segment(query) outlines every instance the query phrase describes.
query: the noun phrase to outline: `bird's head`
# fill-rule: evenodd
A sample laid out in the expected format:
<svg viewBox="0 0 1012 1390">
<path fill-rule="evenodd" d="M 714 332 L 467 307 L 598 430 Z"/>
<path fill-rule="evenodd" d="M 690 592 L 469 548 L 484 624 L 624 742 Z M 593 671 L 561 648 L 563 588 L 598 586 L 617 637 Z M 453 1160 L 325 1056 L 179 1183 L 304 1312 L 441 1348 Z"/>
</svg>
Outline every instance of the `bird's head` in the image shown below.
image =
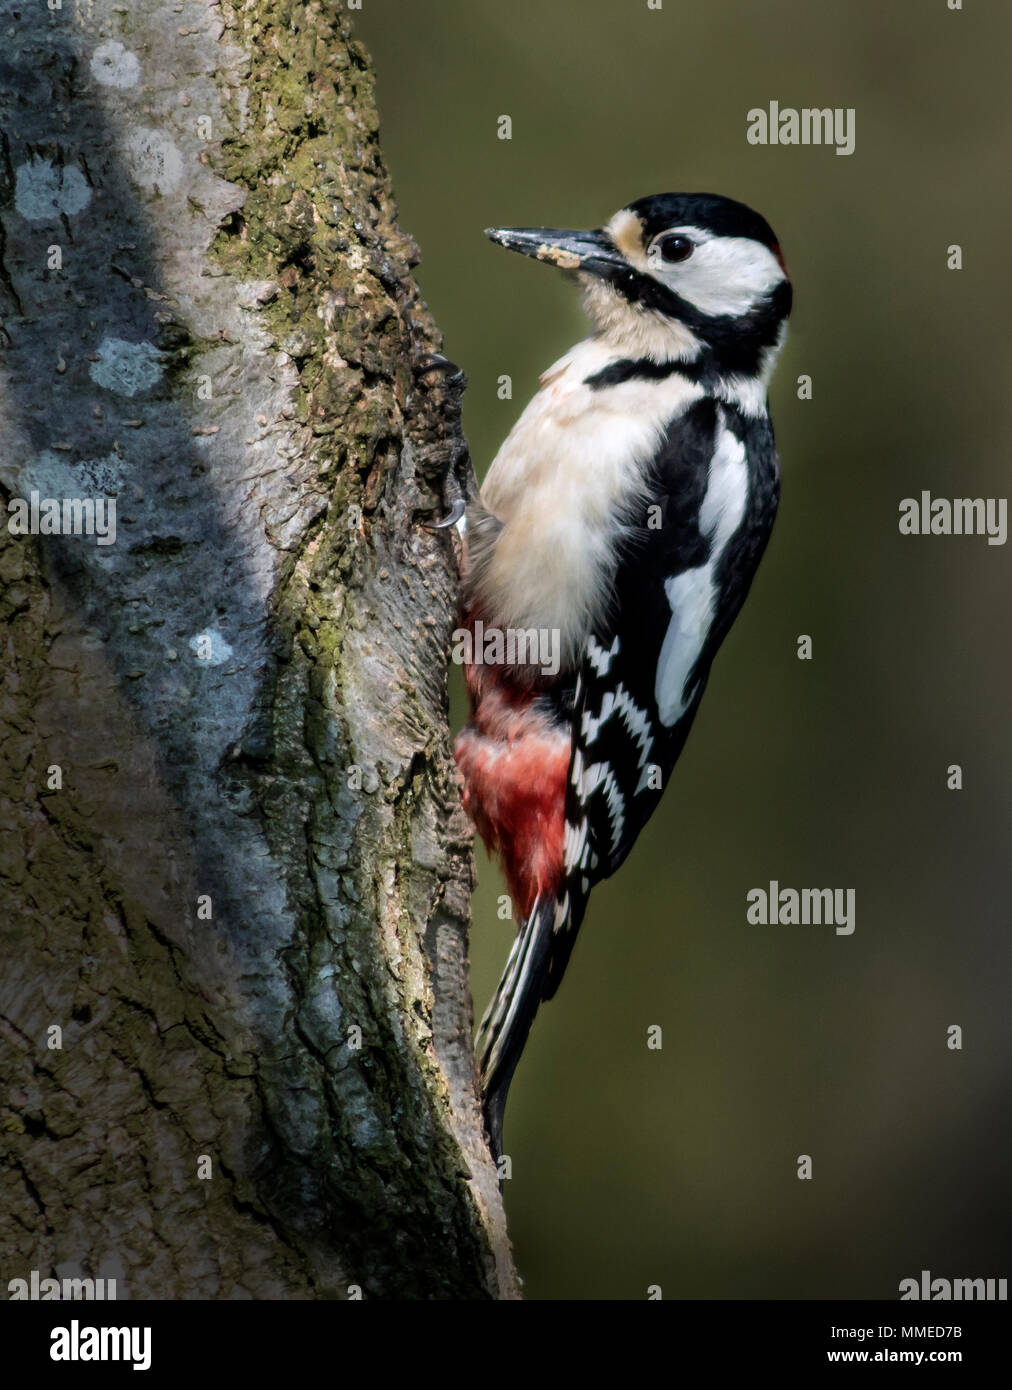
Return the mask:
<svg viewBox="0 0 1012 1390">
<path fill-rule="evenodd" d="M 775 235 L 766 220 L 745 205 L 719 195 L 671 193 L 644 197 L 619 210 L 602 229 L 582 232 L 540 228 L 487 229 L 486 235 L 498 244 L 575 273 L 583 288 L 586 308 L 599 334 L 624 353 L 659 360 L 705 358 L 720 373 L 767 376 L 782 338 L 792 299 L 791 285 Z"/>
</svg>

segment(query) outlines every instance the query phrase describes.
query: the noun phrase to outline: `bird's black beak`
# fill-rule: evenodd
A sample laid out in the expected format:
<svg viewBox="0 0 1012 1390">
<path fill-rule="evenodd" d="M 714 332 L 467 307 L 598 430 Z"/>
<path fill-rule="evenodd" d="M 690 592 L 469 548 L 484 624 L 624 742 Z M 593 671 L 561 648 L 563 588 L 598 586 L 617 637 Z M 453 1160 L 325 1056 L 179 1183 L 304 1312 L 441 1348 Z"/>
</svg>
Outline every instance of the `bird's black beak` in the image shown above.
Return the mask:
<svg viewBox="0 0 1012 1390">
<path fill-rule="evenodd" d="M 580 271 L 608 279 L 619 269 L 628 270 L 628 264 L 614 245 L 602 231 L 574 231 L 543 228 L 489 228 L 485 233 L 490 240 L 508 249 L 554 265 L 565 270 Z"/>
</svg>

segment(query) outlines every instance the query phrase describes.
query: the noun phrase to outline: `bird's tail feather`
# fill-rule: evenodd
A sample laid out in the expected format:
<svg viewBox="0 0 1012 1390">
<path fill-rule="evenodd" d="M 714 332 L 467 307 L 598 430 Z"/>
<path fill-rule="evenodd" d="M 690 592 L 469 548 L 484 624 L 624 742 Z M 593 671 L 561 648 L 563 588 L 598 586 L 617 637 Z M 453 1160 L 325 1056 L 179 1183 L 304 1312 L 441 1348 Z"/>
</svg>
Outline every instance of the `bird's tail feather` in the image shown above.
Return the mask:
<svg viewBox="0 0 1012 1390">
<path fill-rule="evenodd" d="M 496 992 L 481 1022 L 478 1038 L 479 1068 L 483 1099 L 483 1109 L 493 1155 L 497 1160 L 501 1156 L 503 1117 L 508 1090 L 542 998 L 551 960 L 557 903 L 551 895 L 538 898 L 516 937 Z"/>
</svg>

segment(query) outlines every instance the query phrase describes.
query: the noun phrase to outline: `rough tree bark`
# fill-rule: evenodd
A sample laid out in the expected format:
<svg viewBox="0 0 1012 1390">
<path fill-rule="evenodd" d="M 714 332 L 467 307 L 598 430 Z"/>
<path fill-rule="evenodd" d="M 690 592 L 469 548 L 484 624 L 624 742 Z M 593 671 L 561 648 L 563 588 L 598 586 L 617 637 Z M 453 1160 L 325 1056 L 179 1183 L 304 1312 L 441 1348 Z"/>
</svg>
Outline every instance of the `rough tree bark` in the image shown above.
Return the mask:
<svg viewBox="0 0 1012 1390">
<path fill-rule="evenodd" d="M 9 1277 L 51 1273 L 117 1277 L 120 1297 L 506 1297 L 517 1293 L 495 1172 L 482 1138 L 473 1077 L 466 947 L 472 861 L 448 741 L 444 659 L 455 610 L 454 542 L 419 525 L 439 507 L 441 474 L 465 465 L 454 385 L 424 365 L 439 341 L 410 274 L 418 252 L 396 226 L 367 60 L 330 4 L 72 0 L 26 5 L 3 0 L 0 298 L 4 304 L 0 522 L 11 498 L 117 498 L 115 545 L 89 536 L 16 536 L 0 523 L 0 905 L 4 956 L 0 986 L 0 1265 Z"/>
</svg>

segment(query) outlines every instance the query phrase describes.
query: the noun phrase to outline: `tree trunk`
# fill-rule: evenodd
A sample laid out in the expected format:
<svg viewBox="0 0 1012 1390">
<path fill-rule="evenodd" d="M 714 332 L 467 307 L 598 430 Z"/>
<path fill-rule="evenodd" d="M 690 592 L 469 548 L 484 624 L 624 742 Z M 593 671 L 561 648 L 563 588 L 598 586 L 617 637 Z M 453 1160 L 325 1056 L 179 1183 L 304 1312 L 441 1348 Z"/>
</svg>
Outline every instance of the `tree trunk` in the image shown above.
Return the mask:
<svg viewBox="0 0 1012 1390">
<path fill-rule="evenodd" d="M 441 506 L 442 474 L 466 467 L 455 382 L 425 365 L 439 341 L 409 272 L 418 252 L 395 225 L 367 60 L 331 6 L 260 0 L 238 4 L 50 0 L 55 9 L 3 0 L 0 298 L 4 305 L 0 541 L 0 919 L 5 940 L 0 997 L 0 1240 L 6 1277 L 55 1274 L 117 1278 L 119 1298 L 512 1297 L 516 1292 L 495 1170 L 484 1144 L 474 1085 L 466 948 L 472 856 L 447 736 L 446 652 L 457 604 L 454 541 L 419 526 Z M 100 535 L 19 535 L 36 500 L 115 498 L 115 544 Z"/>
</svg>

